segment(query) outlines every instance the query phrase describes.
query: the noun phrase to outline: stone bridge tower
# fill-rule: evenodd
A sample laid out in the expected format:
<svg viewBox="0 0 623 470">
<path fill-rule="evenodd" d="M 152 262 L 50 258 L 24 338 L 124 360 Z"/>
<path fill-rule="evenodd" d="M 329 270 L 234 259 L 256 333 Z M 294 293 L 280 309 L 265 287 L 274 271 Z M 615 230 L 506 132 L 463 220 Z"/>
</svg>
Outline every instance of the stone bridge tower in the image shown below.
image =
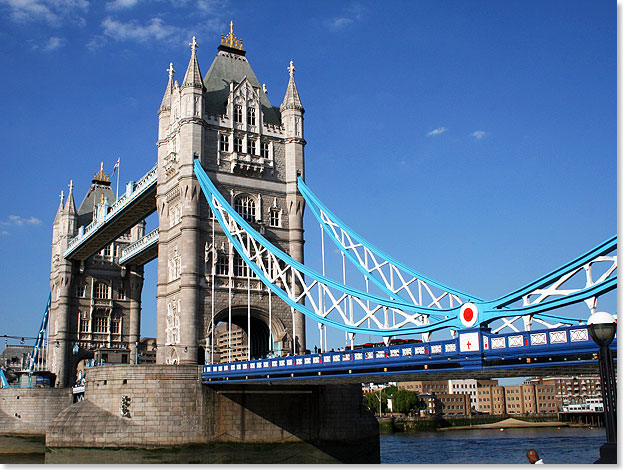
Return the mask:
<svg viewBox="0 0 623 470">
<path fill-rule="evenodd" d="M 247 221 L 273 243 L 303 263 L 303 199 L 297 194 L 296 177 L 304 174 L 303 110 L 294 79 L 294 66 L 290 61 L 290 78 L 281 108 L 273 106 L 268 99 L 266 87 L 260 84 L 247 59 L 240 40 L 234 36 L 232 22 L 229 34 L 222 38 L 216 55 L 205 77 L 201 75 L 197 54 L 198 44 L 193 36 L 190 61 L 181 85 L 174 78 L 173 64 L 168 68 L 169 79 L 159 111 L 157 211 L 159 219 L 157 309 L 157 362 L 163 364 L 186 364 L 232 359 L 229 339 L 217 350 L 216 326 L 222 322 L 235 324 L 242 333 L 244 345 L 250 344 L 250 356 L 259 357 L 271 352 L 302 352 L 305 348 L 305 326 L 303 317 L 275 296 L 256 278 L 251 275 L 215 221 L 193 171 L 193 160 L 197 158 L 221 192 Z"/>
<path fill-rule="evenodd" d="M 56 386 L 63 387 L 72 385 L 76 378 L 76 370 L 81 360 L 93 358 L 103 362 L 135 363 L 140 331 L 141 296 L 143 279 L 143 266 L 121 266 L 119 260 L 122 250 L 143 236 L 145 223 L 141 221 L 107 244 L 100 250 L 83 261 L 70 260 L 64 257 L 69 241 L 92 222 L 106 215 L 115 200 L 108 174 L 104 174 L 102 162 L 99 171 L 95 173 L 88 191 L 77 210 L 75 205 L 72 182 L 66 202 L 61 192 L 61 200 L 53 225 L 51 271 L 50 275 L 51 303 L 49 315 L 49 344 L 46 360 L 47 368 L 56 375 Z"/>
</svg>

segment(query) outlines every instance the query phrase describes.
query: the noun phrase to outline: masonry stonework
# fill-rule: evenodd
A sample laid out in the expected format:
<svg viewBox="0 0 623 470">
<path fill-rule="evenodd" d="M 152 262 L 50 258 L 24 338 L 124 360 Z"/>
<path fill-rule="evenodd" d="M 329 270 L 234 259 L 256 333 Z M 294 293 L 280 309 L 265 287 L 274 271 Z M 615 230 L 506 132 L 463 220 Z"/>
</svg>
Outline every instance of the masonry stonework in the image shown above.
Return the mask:
<svg viewBox="0 0 623 470">
<path fill-rule="evenodd" d="M 379 462 L 378 426 L 375 417 L 362 405 L 360 385 L 276 385 L 262 386 L 242 385 L 202 386 L 199 377 L 199 366 L 136 365 L 132 366 L 116 365 L 90 369 L 84 400 L 67 407 L 53 421 L 46 434 L 46 445 L 50 447 L 157 447 L 192 444 L 224 443 L 273 444 L 296 442 L 305 442 L 343 462 Z M 122 403 L 126 403 L 126 410 L 122 409 Z"/>
<path fill-rule="evenodd" d="M 29 434 L 40 435 L 45 433 L 55 417 L 72 402 L 71 389 L 51 388 L 7 388 L 0 390 L 0 428 L 3 434 Z"/>
</svg>

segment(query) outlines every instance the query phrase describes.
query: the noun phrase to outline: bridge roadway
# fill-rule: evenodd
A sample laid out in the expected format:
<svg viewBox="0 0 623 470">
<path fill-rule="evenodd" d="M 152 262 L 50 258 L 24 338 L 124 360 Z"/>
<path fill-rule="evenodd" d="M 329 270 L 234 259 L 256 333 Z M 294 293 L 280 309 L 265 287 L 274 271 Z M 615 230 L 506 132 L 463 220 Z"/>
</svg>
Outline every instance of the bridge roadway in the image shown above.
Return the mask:
<svg viewBox="0 0 623 470">
<path fill-rule="evenodd" d="M 305 384 L 356 383 L 420 380 L 438 380 L 468 378 L 515 377 L 529 376 L 594 374 L 599 372 L 597 357 L 598 347 L 590 338 L 585 325 L 552 329 L 504 334 L 491 334 L 489 329 L 475 329 L 459 331 L 455 339 L 425 343 L 420 342 L 381 347 L 272 358 L 239 362 L 205 365 L 202 375 L 202 382 L 207 385 L 242 383 L 266 384 L 277 383 Z M 616 358 L 616 338 L 610 346 Z"/>
<path fill-rule="evenodd" d="M 145 218 L 156 210 L 157 168 L 157 164 L 136 183 L 130 182 L 126 187 L 126 191 L 109 209 L 104 217 L 100 219 L 99 217 L 86 227 L 80 227 L 78 235 L 69 241 L 68 248 L 64 254 L 64 258 L 83 261 L 101 249 L 128 229 Z"/>
</svg>

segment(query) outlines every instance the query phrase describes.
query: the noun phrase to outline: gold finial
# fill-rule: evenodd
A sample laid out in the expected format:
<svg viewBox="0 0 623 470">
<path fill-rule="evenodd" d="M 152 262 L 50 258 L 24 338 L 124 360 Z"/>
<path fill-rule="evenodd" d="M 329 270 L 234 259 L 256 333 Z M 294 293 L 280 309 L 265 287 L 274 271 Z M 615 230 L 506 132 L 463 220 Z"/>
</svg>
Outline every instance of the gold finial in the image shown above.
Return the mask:
<svg viewBox="0 0 623 470">
<path fill-rule="evenodd" d="M 109 177 L 109 175 L 104 173 L 103 168 L 103 162 L 101 162 L 100 171 L 95 173 L 94 176 L 94 181 L 105 182 L 110 182 Z"/>
<path fill-rule="evenodd" d="M 103 193 L 101 193 L 100 201 L 100 205 L 104 205 L 105 201 L 105 198 Z"/>
<path fill-rule="evenodd" d="M 221 45 L 241 50 L 243 49 L 243 43 L 242 39 L 236 38 L 233 33 L 233 20 L 230 23 L 230 31 L 227 36 L 221 35 Z"/>
</svg>

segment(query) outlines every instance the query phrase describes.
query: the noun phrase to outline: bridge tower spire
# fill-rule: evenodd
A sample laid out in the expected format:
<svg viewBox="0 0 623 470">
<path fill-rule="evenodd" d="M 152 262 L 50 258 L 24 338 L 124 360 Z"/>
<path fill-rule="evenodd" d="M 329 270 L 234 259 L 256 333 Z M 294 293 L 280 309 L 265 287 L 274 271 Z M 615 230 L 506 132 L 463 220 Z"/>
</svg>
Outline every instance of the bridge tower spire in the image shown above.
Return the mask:
<svg viewBox="0 0 623 470">
<path fill-rule="evenodd" d="M 304 263 L 304 254 L 303 247 L 304 241 L 303 216 L 305 203 L 303 198 L 297 190 L 297 177 L 301 176 L 304 180 L 304 148 L 306 144 L 304 138 L 303 115 L 305 111 L 301 102 L 294 78 L 295 66 L 291 60 L 287 69 L 289 73 L 289 80 L 284 99 L 280 107 L 282 122 L 285 129 L 285 170 L 287 194 L 286 199 L 289 228 L 289 253 L 295 260 Z M 296 331 L 297 351 L 305 348 L 305 320 L 302 314 L 295 312 L 296 322 Z"/>
<path fill-rule="evenodd" d="M 199 257 L 200 245 L 200 190 L 193 173 L 194 158 L 203 159 L 204 129 L 203 113 L 205 96 L 205 89 L 197 57 L 198 42 L 194 35 L 190 43 L 191 57 L 181 86 L 172 78 L 175 71 L 171 63 L 167 70 L 169 77 L 159 114 L 157 209 L 159 216 L 158 273 L 157 298 L 158 319 L 157 330 L 158 339 L 157 362 L 173 364 L 196 364 L 198 360 L 198 338 L 197 318 L 202 314 L 203 303 L 201 296 Z"/>
</svg>

